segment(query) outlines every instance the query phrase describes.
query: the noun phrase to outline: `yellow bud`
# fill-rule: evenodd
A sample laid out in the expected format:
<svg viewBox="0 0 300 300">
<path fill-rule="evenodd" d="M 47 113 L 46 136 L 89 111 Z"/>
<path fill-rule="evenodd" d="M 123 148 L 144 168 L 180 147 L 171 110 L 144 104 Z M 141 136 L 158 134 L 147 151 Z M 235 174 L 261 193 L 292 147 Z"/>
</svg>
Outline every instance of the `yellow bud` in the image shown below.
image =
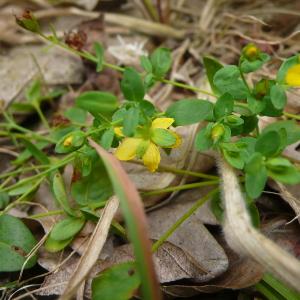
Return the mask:
<svg viewBox="0 0 300 300">
<path fill-rule="evenodd" d="M 260 51 L 258 47 L 256 45 L 252 44 L 248 44 L 243 50 L 244 55 L 247 59 L 252 60 L 254 60 L 258 58 L 258 55 Z"/>
<path fill-rule="evenodd" d="M 73 141 L 73 136 L 70 136 L 66 138 L 63 143 L 64 146 L 67 147 L 71 146 Z"/>
<path fill-rule="evenodd" d="M 222 124 L 218 124 L 214 126 L 211 131 L 211 137 L 214 142 L 218 141 L 223 135 L 225 132 L 224 126 Z"/>
</svg>

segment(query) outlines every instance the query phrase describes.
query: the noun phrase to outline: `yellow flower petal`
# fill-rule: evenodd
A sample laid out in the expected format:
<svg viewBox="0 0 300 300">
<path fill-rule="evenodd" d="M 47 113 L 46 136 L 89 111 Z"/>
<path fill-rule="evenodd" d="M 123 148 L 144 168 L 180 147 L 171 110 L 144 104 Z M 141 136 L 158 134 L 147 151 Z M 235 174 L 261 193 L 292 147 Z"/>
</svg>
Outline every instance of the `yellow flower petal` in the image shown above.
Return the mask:
<svg viewBox="0 0 300 300">
<path fill-rule="evenodd" d="M 291 86 L 300 86 L 300 64 L 297 64 L 288 69 L 288 70 L 286 74 L 285 80 L 288 85 Z"/>
<path fill-rule="evenodd" d="M 160 154 L 159 149 L 154 143 L 150 143 L 149 146 L 144 155 L 143 158 L 144 165 L 148 168 L 150 172 L 154 172 L 158 167 L 160 162 Z"/>
<path fill-rule="evenodd" d="M 176 132 L 169 130 L 170 133 L 175 136 L 176 140 L 175 144 L 171 147 L 174 148 L 176 148 L 180 146 L 182 144 L 182 140 L 181 136 L 176 133 Z"/>
<path fill-rule="evenodd" d="M 121 137 L 124 137 L 123 130 L 122 132 L 123 127 L 116 127 L 114 128 L 114 132 L 117 136 Z"/>
<path fill-rule="evenodd" d="M 172 118 L 157 118 L 152 121 L 151 129 L 152 127 L 152 129 L 161 128 L 166 129 L 170 127 L 175 120 Z"/>
<path fill-rule="evenodd" d="M 115 155 L 119 160 L 125 161 L 130 160 L 135 158 L 137 149 L 142 140 L 141 139 L 133 138 L 125 138 L 116 150 Z"/>
</svg>

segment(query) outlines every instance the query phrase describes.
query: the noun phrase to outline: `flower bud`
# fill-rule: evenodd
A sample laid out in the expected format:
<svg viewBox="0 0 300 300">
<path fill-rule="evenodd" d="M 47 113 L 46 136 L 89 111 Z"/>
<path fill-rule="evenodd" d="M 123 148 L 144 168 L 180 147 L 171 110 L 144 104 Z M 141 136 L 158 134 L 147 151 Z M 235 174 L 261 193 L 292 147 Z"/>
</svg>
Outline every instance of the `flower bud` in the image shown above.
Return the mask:
<svg viewBox="0 0 300 300">
<path fill-rule="evenodd" d="M 225 129 L 223 125 L 221 124 L 217 124 L 212 128 L 211 133 L 211 137 L 214 142 L 216 142 L 224 135 L 225 131 Z"/>
<path fill-rule="evenodd" d="M 37 20 L 34 16 L 31 11 L 27 10 L 25 10 L 21 16 L 16 16 L 16 21 L 18 25 L 27 30 L 33 32 L 38 33 L 40 32 L 40 28 L 39 24 Z"/>
<path fill-rule="evenodd" d="M 259 58 L 260 50 L 255 44 L 251 43 L 249 44 L 243 48 L 243 51 L 242 51 L 245 58 L 251 61 L 253 61 Z"/>
</svg>

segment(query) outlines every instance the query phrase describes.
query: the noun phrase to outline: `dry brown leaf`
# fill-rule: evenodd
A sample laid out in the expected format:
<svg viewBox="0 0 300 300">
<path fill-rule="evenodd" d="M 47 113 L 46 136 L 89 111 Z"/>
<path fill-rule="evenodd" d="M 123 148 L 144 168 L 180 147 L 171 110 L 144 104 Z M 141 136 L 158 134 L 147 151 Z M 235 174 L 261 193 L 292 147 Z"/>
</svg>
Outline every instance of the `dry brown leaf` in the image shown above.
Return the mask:
<svg viewBox="0 0 300 300">
<path fill-rule="evenodd" d="M 193 275 L 192 280 L 202 282 L 207 281 L 218 276 L 227 270 L 228 264 L 228 259 L 223 249 L 214 238 L 202 223 L 201 215 L 198 211 L 190 217 L 167 239 L 167 241 L 181 250 L 191 261 L 198 269 L 204 271 Z M 159 239 L 163 233 L 167 231 L 197 200 L 207 194 L 207 190 L 203 189 L 198 191 L 198 198 L 190 200 L 189 198 L 182 196 L 178 200 L 170 204 L 148 214 L 150 237 L 155 240 Z"/>
<path fill-rule="evenodd" d="M 0 98 L 8 103 L 18 96 L 31 81 L 32 80 L 37 77 L 41 77 L 39 70 L 39 66 L 48 86 L 49 85 L 60 85 L 77 84 L 82 82 L 83 68 L 81 60 L 59 49 L 51 49 L 45 52 L 45 47 L 34 47 L 19 47 L 9 52 L 8 54 L 0 56 Z M 36 59 L 37 65 L 34 59 Z"/>
</svg>

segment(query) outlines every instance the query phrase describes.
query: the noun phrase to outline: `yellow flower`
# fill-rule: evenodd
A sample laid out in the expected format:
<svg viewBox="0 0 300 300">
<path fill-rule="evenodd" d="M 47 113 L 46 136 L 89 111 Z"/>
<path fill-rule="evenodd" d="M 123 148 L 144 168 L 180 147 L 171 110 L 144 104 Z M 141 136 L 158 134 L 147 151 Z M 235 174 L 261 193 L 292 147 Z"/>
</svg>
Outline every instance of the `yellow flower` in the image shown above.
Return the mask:
<svg viewBox="0 0 300 300">
<path fill-rule="evenodd" d="M 288 85 L 291 86 L 300 86 L 300 64 L 297 64 L 288 69 L 288 70 L 286 74 L 285 80 Z"/>
<path fill-rule="evenodd" d="M 115 153 L 116 157 L 120 160 L 125 161 L 131 160 L 137 157 L 142 159 L 144 164 L 149 170 L 149 171 L 153 172 L 157 169 L 161 159 L 160 155 L 159 146 L 163 148 L 172 148 L 179 147 L 181 143 L 181 137 L 174 132 L 168 129 L 172 124 L 175 120 L 172 118 L 157 118 L 152 121 L 152 125 L 148 128 L 140 128 L 134 137 L 125 137 L 117 149 Z M 122 128 L 115 128 L 115 132 L 120 136 L 123 136 Z"/>
</svg>

